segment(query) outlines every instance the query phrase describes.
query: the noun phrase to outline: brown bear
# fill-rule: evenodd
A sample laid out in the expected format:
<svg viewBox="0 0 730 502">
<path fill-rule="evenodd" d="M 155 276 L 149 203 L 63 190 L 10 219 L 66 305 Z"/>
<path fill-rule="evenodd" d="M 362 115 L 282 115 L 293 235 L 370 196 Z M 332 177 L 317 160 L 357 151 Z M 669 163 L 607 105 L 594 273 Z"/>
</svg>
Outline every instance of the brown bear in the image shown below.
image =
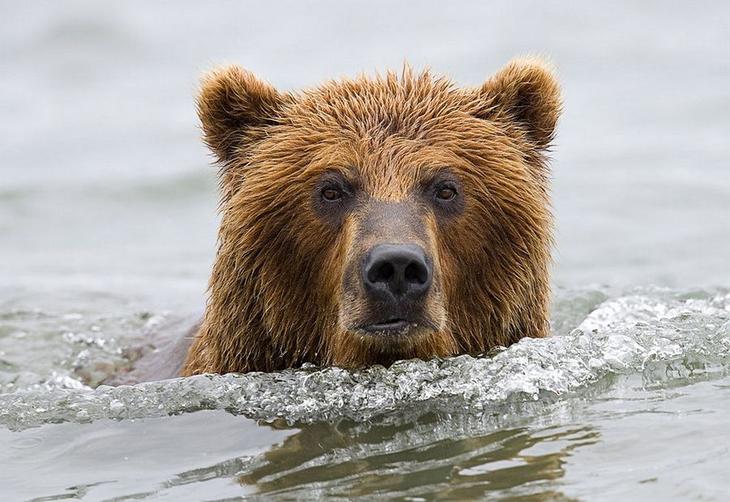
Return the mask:
<svg viewBox="0 0 730 502">
<path fill-rule="evenodd" d="M 399 74 L 334 81 L 300 93 L 280 92 L 236 65 L 215 71 L 204 79 L 197 104 L 206 142 L 220 162 L 221 222 L 217 256 L 210 281 L 209 299 L 203 321 L 187 354 L 181 375 L 277 370 L 306 364 L 358 367 L 404 359 L 479 353 L 526 338 L 548 335 L 549 275 L 552 225 L 547 157 L 561 107 L 559 85 L 543 61 L 515 60 L 478 88 L 458 88 L 447 79 L 405 69 Z"/>
</svg>

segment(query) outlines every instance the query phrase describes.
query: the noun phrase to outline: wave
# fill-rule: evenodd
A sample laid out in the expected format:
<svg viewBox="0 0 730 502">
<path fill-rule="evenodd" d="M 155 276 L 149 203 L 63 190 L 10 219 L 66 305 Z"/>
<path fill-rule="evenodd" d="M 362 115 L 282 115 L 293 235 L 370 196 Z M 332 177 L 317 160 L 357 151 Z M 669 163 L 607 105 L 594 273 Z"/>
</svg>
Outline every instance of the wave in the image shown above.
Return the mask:
<svg viewBox="0 0 730 502">
<path fill-rule="evenodd" d="M 480 357 L 462 356 L 444 359 L 399 361 L 388 368 L 378 366 L 356 371 L 308 366 L 283 372 L 196 376 L 128 386 L 92 388 L 68 381 L 67 377 L 0 396 L 0 422 L 12 431 L 49 423 L 88 422 L 100 419 L 130 419 L 172 415 L 201 410 L 219 409 L 265 421 L 283 419 L 290 424 L 349 419 L 358 421 L 435 412 L 477 417 L 514 412 L 528 406 L 542 406 L 568 395 L 586 392 L 607 376 L 642 373 L 649 384 L 659 381 L 701 377 L 710 378 L 730 368 L 730 291 L 682 293 L 651 289 L 603 300 L 606 295 L 593 292 L 564 297 L 555 307 L 554 323 L 561 325 L 554 336 L 543 339 L 524 339 L 514 345 Z M 579 311 L 587 309 L 576 328 L 562 332 Z"/>
</svg>

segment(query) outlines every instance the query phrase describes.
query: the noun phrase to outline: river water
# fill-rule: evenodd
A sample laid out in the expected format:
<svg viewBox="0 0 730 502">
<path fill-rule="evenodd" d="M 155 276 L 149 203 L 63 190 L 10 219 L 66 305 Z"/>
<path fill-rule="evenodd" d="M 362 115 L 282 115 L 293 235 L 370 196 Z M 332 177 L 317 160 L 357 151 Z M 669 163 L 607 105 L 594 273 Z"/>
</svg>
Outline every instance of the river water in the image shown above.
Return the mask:
<svg viewBox="0 0 730 502">
<path fill-rule="evenodd" d="M 673 6 L 663 3 L 452 2 L 282 3 L 46 2 L 3 2 L 0 20 L 0 355 L 0 495 L 3 500 L 111 499 L 208 500 L 247 498 L 388 497 L 406 500 L 496 498 L 607 500 L 726 499 L 730 461 L 730 179 L 730 8 L 716 1 Z M 404 59 L 468 85 L 478 84 L 512 56 L 537 52 L 552 57 L 564 86 L 565 109 L 553 155 L 554 206 L 557 222 L 551 339 L 527 340 L 484 357 L 405 362 L 358 371 L 306 368 L 273 374 L 206 376 L 114 388 L 97 384 L 132 360 L 151 334 L 182 329 L 201 311 L 214 250 L 217 219 L 214 168 L 200 140 L 192 101 L 199 73 L 221 62 L 239 62 L 284 90 L 312 86 L 326 78 L 400 67 Z"/>
</svg>

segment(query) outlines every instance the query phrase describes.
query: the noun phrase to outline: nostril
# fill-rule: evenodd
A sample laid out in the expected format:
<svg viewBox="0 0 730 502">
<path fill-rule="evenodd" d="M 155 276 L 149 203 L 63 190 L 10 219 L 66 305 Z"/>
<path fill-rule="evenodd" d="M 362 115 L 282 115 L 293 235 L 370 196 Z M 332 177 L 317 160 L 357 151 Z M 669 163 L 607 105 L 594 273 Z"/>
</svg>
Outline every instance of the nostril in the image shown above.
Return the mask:
<svg viewBox="0 0 730 502">
<path fill-rule="evenodd" d="M 374 267 L 372 267 L 368 274 L 368 280 L 372 283 L 385 282 L 389 282 L 392 278 L 395 272 L 395 270 L 392 264 L 388 262 L 384 262 Z"/>
<path fill-rule="evenodd" d="M 427 257 L 421 247 L 416 245 L 390 244 L 381 244 L 372 248 L 366 256 L 363 265 L 361 277 L 368 294 L 379 301 L 397 302 L 406 301 L 414 301 L 422 296 L 429 290 L 432 279 L 432 270 Z"/>
<path fill-rule="evenodd" d="M 417 262 L 411 262 L 406 268 L 404 272 L 405 278 L 408 283 L 417 284 L 425 284 L 428 279 L 428 272 L 426 268 L 421 264 Z"/>
</svg>

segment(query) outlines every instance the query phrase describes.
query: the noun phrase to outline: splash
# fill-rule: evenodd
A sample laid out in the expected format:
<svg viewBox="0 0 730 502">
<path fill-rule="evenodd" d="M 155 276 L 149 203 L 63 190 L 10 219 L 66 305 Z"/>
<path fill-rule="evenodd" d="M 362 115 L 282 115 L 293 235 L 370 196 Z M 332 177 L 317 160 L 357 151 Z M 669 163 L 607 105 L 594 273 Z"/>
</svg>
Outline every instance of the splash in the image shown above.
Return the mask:
<svg viewBox="0 0 730 502">
<path fill-rule="evenodd" d="M 581 392 L 608 375 L 644 373 L 652 378 L 671 378 L 725 371 L 730 365 L 730 292 L 678 294 L 657 289 L 607 300 L 592 309 L 573 331 L 544 339 L 527 339 L 485 357 L 462 356 L 445 359 L 400 361 L 388 368 L 376 366 L 360 371 L 307 367 L 275 373 L 253 373 L 241 375 L 206 375 L 115 388 L 104 385 L 95 389 L 62 381 L 58 386 L 48 381 L 44 390 L 28 389 L 0 396 L 0 423 L 14 430 L 50 423 L 91 421 L 104 418 L 127 419 L 171 415 L 207 409 L 222 409 L 251 418 L 266 420 L 283 419 L 290 423 L 324 421 L 346 418 L 361 421 L 408 412 L 424 413 L 434 411 L 479 416 L 492 413 L 504 413 L 510 406 L 525 403 L 547 403 L 566 395 Z M 573 303 L 566 301 L 556 309 L 564 316 Z M 658 365 L 671 371 L 655 371 Z"/>
</svg>

